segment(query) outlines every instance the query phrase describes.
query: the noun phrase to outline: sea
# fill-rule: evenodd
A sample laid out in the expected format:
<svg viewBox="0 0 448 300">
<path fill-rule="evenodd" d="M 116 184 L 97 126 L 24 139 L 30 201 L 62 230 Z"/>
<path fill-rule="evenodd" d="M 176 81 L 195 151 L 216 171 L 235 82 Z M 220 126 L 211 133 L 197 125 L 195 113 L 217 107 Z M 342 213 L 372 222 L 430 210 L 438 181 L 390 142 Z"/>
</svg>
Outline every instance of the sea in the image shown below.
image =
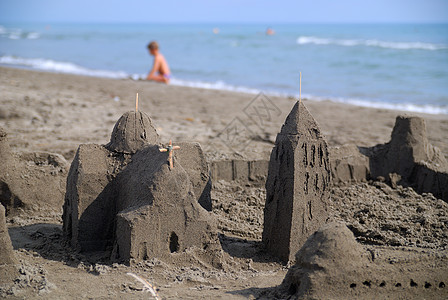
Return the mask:
<svg viewBox="0 0 448 300">
<path fill-rule="evenodd" d="M 170 84 L 210 89 L 238 91 L 256 94 L 262 92 L 269 95 L 299 96 L 300 72 L 302 97 L 317 101 L 328 100 L 353 104 L 361 106 L 448 115 L 448 24 L 115 24 L 22 23 L 0 23 L 0 65 L 5 66 L 100 77 L 141 79 L 145 77 L 152 65 L 152 58 L 145 47 L 152 39 L 157 41 L 171 68 L 173 77 Z"/>
</svg>

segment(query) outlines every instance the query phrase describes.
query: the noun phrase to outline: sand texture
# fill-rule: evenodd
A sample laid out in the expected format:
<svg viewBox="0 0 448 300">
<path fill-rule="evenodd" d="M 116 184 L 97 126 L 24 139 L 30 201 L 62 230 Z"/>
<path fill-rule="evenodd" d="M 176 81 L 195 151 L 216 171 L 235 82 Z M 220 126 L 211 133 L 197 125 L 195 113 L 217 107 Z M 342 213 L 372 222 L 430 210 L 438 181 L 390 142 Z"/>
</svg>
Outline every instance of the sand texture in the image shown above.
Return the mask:
<svg viewBox="0 0 448 300">
<path fill-rule="evenodd" d="M 11 241 L 13 257 L 8 239 L 2 238 L 8 250 L 8 268 L 17 274 L 5 284 L 0 283 L 0 296 L 12 299 L 155 299 L 130 272 L 154 284 L 161 299 L 447 299 L 448 292 L 448 203 L 424 190 L 434 180 L 427 174 L 444 174 L 443 165 L 448 157 L 448 116 L 415 114 L 417 119 L 402 118 L 398 120 L 413 130 L 427 128 L 420 141 L 393 129 L 397 119 L 403 112 L 359 107 L 330 102 L 302 101 L 312 116 L 305 128 L 317 127 L 324 140 L 307 138 L 307 143 L 328 147 L 330 167 L 315 173 L 326 172 L 337 178 L 324 194 L 328 197 L 324 224 L 307 238 L 301 237 L 302 246 L 288 265 L 263 245 L 264 208 L 268 193 L 265 188 L 270 156 L 280 132 L 297 99 L 164 85 L 141 81 L 108 79 L 49 73 L 0 67 L 0 199 L 7 209 L 6 224 Z M 123 237 L 134 238 L 144 245 L 149 234 L 145 229 L 157 225 L 151 232 L 169 234 L 185 226 L 185 232 L 162 240 L 167 245 L 159 257 L 151 257 L 150 247 L 128 249 L 125 260 L 118 255 L 128 243 Z M 89 205 L 64 205 L 64 197 L 75 203 L 80 196 L 86 201 L 97 200 L 100 207 L 83 220 L 87 244 L 97 251 L 79 251 L 77 232 L 71 231 L 78 210 L 85 210 Z M 384 161 L 406 159 L 409 151 L 417 160 L 408 161 L 425 178 L 399 175 L 408 171 Z M 156 151 L 170 141 L 181 147 L 174 159 L 174 170 L 170 170 L 166 162 L 167 153 Z M 115 217 L 119 211 L 120 230 L 135 230 L 132 234 L 120 234 L 120 247 L 114 247 Z M 408 186 L 410 179 L 424 182 L 419 192 Z M 134 114 L 135 92 L 139 92 L 139 111 L 149 116 Z M 209 236 L 197 236 L 188 223 L 195 225 L 202 232 L 210 230 Z M 152 194 L 157 207 L 149 208 L 145 194 Z M 295 136 L 293 123 L 285 127 L 285 136 Z M 379 170 L 369 164 L 384 153 Z M 398 153 L 401 143 L 391 142 L 407 138 L 405 151 Z M 107 201 L 115 197 L 123 200 L 110 207 Z M 122 184 L 118 188 L 109 184 L 118 178 Z M 296 178 L 307 178 L 302 168 Z"/>
</svg>

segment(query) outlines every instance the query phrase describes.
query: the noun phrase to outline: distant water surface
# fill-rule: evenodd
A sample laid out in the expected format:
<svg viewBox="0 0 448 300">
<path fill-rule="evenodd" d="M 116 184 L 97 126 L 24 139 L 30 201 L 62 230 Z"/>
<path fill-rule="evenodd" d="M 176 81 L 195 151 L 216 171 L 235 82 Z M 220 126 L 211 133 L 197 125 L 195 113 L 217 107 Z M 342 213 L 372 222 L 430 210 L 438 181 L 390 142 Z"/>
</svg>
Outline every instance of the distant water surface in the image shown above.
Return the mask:
<svg viewBox="0 0 448 300">
<path fill-rule="evenodd" d="M 315 100 L 329 99 L 335 101 L 382 108 L 390 108 L 439 114 L 448 114 L 448 24 L 364 25 L 315 25 L 287 24 L 271 26 L 275 33 L 269 36 L 265 34 L 267 26 L 261 25 L 200 24 L 0 24 L 0 64 L 4 65 L 67 73 L 104 77 L 120 78 L 131 77 L 135 79 L 145 76 L 153 63 L 145 47 L 150 40 L 157 40 L 171 67 L 174 78 L 171 84 L 217 89 L 236 90 L 254 93 L 261 91 L 270 94 L 298 95 L 299 85 L 299 72 L 302 72 L 302 95 Z"/>
</svg>

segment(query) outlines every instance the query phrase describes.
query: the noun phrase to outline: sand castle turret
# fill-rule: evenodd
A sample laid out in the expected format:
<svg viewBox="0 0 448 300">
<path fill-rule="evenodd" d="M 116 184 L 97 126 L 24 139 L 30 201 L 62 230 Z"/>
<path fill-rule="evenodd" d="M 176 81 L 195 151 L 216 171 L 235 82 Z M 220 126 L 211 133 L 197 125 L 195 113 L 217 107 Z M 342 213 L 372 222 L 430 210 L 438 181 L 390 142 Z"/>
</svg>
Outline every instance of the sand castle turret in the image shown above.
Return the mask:
<svg viewBox="0 0 448 300">
<path fill-rule="evenodd" d="M 362 149 L 363 151 L 370 159 L 370 171 L 373 178 L 381 176 L 389 180 L 393 186 L 397 184 L 405 186 L 413 186 L 417 192 L 431 192 L 437 197 L 448 201 L 448 163 L 440 149 L 431 145 L 427 138 L 426 125 L 423 118 L 412 116 L 397 116 L 395 125 L 391 135 L 391 139 L 388 143 L 375 146 L 375 147 Z"/>
<path fill-rule="evenodd" d="M 159 137 L 149 117 L 146 113 L 139 111 L 129 111 L 122 115 L 115 125 L 111 137 L 110 143 L 106 146 L 109 150 L 117 152 L 133 154 L 146 145 L 151 144 L 157 144 Z"/>
<path fill-rule="evenodd" d="M 426 164 L 435 170 L 444 172 L 448 172 L 448 165 L 446 160 L 440 150 L 430 144 L 427 137 L 425 120 L 419 117 L 401 116 L 397 116 L 395 125 L 392 132 L 390 142 L 373 148 L 373 154 L 371 154 L 372 162 L 371 172 L 373 177 L 382 176 L 387 177 L 389 173 L 396 173 L 400 175 L 404 181 L 409 180 L 413 173 L 416 164 Z"/>
<path fill-rule="evenodd" d="M 110 143 L 105 146 L 92 144 L 80 145 L 71 166 L 67 181 L 67 188 L 64 207 L 63 228 L 72 245 L 84 251 L 115 249 L 115 253 L 122 259 L 143 259 L 151 257 L 168 255 L 173 252 L 181 251 L 192 245 L 203 246 L 204 244 L 216 242 L 215 227 L 206 210 L 211 210 L 210 189 L 211 185 L 208 167 L 200 145 L 196 143 L 185 143 L 177 144 L 181 150 L 174 152 L 174 169 L 168 167 L 168 152 L 159 152 L 158 135 L 149 116 L 142 112 L 127 112 L 118 121 L 113 130 Z M 176 240 L 177 247 L 170 246 L 170 240 Z"/>
<path fill-rule="evenodd" d="M 294 256 L 309 236 L 323 224 L 328 217 L 327 206 L 329 195 L 330 171 L 327 144 L 320 131 L 319 127 L 302 102 L 297 102 L 288 116 L 281 130 L 277 137 L 275 146 L 271 154 L 266 189 L 267 193 L 264 216 L 263 241 L 269 252 L 286 262 L 294 260 Z"/>
</svg>

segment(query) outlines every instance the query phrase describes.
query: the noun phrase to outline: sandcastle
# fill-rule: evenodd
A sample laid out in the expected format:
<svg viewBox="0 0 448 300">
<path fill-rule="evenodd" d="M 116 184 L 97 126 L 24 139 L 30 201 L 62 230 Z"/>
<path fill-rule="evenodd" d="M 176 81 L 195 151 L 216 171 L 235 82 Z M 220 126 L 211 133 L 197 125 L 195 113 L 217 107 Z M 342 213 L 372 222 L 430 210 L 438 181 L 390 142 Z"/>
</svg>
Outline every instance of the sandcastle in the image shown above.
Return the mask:
<svg viewBox="0 0 448 300">
<path fill-rule="evenodd" d="M 206 211 L 211 209 L 211 201 L 210 194 L 211 184 L 208 167 L 200 145 L 196 143 L 184 143 L 176 144 L 182 148 L 174 153 L 174 168 L 170 168 L 167 162 L 168 152 L 160 152 L 159 137 L 148 115 L 139 111 L 132 111 L 124 114 L 118 121 L 113 130 L 110 143 L 104 146 L 91 144 L 79 146 L 68 175 L 63 217 L 63 230 L 73 246 L 85 251 L 113 249 L 112 253 L 123 260 L 135 259 L 139 260 L 154 257 L 163 257 L 175 252 L 182 251 L 192 246 L 203 248 L 217 241 L 214 222 Z"/>
<path fill-rule="evenodd" d="M 64 158 L 59 154 L 44 152 L 15 152 L 11 151 L 8 140 L 6 131 L 0 127 L 0 203 L 4 205 L 6 210 L 7 215 L 12 214 L 17 214 L 22 210 L 39 210 L 43 208 L 58 211 L 63 203 L 65 178 L 68 170 L 68 164 Z"/>
<path fill-rule="evenodd" d="M 448 163 L 440 149 L 430 144 L 427 137 L 425 120 L 421 118 L 413 116 L 397 116 L 395 125 L 391 135 L 391 139 L 388 143 L 375 146 L 371 148 L 364 148 L 360 150 L 369 157 L 370 171 L 372 178 L 382 177 L 388 180 L 392 186 L 399 184 L 405 186 L 412 186 L 417 192 L 431 192 L 435 196 L 448 202 Z"/>
<path fill-rule="evenodd" d="M 293 261 L 295 253 L 299 250 L 309 236 L 321 226 L 326 220 L 328 215 L 327 204 L 329 197 L 330 171 L 327 144 L 320 131 L 319 127 L 302 102 L 298 101 L 288 116 L 277 137 L 275 146 L 271 154 L 266 188 L 267 194 L 264 215 L 263 241 L 269 252 L 278 257 L 284 262 Z"/>
<path fill-rule="evenodd" d="M 13 249 L 6 225 L 5 214 L 5 208 L 0 203 L 0 285 L 12 283 L 14 279 L 18 274 L 15 264 L 18 264 L 14 254 Z"/>
</svg>

